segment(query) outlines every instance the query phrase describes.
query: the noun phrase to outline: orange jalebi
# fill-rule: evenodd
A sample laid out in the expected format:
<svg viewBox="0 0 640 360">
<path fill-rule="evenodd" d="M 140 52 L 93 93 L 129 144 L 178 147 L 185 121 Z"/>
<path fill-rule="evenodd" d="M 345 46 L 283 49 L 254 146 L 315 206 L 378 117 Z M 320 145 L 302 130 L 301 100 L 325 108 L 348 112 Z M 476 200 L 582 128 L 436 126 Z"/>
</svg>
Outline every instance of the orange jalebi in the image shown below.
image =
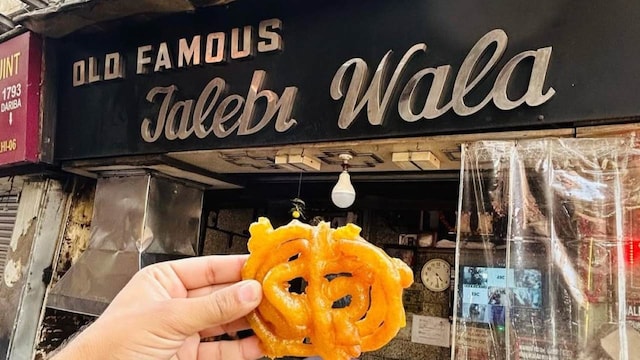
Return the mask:
<svg viewBox="0 0 640 360">
<path fill-rule="evenodd" d="M 382 250 L 360 237 L 360 227 L 351 224 L 332 230 L 327 222 L 313 227 L 295 220 L 285 226 L 274 229 L 268 219 L 260 218 L 258 222 L 251 224 L 250 231 L 251 237 L 248 244 L 250 255 L 242 271 L 243 279 L 256 279 L 262 283 L 264 295 L 263 300 L 256 310 L 247 317 L 251 326 L 261 341 L 266 355 L 272 358 L 286 356 L 320 356 L 326 360 L 344 360 L 359 356 L 361 352 L 379 349 L 390 341 L 405 324 L 405 316 L 402 300 L 402 291 L 413 282 L 413 272 L 403 261 L 390 257 Z M 299 293 L 290 291 L 290 281 L 301 278 L 307 286 Z"/>
</svg>

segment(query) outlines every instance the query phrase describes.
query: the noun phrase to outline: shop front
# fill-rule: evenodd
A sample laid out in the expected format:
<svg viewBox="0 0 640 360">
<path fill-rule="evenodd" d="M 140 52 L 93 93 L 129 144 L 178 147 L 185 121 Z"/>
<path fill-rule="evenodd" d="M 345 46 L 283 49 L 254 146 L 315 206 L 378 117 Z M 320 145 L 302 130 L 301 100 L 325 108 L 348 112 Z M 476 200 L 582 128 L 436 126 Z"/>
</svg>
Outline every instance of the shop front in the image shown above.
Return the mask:
<svg viewBox="0 0 640 360">
<path fill-rule="evenodd" d="M 83 190 L 92 195 L 93 216 L 77 239 L 67 227 L 60 254 L 74 259 L 56 264 L 39 346 L 42 353 L 54 346 L 50 336 L 66 312 L 97 316 L 131 274 L 146 263 L 184 256 L 246 252 L 248 224 L 266 214 L 278 226 L 296 217 L 311 223 L 326 219 L 336 226 L 352 221 L 363 228 L 362 236 L 413 266 L 417 281 L 404 293 L 408 325 L 388 346 L 362 359 L 444 359 L 450 357 L 456 270 L 456 244 L 460 233 L 482 236 L 489 227 L 502 227 L 496 213 L 459 213 L 460 171 L 464 144 L 482 140 L 526 141 L 530 139 L 587 137 L 634 131 L 640 110 L 636 99 L 640 86 L 633 75 L 639 73 L 638 55 L 640 6 L 600 1 L 579 8 L 567 1 L 524 2 L 520 1 L 437 3 L 419 0 L 323 1 L 312 6 L 304 2 L 238 0 L 227 5 L 154 18 L 148 21 L 124 20 L 49 40 L 56 63 L 55 75 L 58 90 L 55 159 L 68 172 L 97 181 Z M 348 172 L 353 187 L 334 188 L 343 170 Z M 85 253 L 68 251 L 81 236 L 87 247 Z M 121 214 L 133 230 L 123 228 L 115 214 Z M 90 274 L 90 286 L 81 286 Z"/>
<path fill-rule="evenodd" d="M 0 359 L 21 359 L 30 354 L 37 334 L 46 288 L 44 275 L 53 258 L 57 241 L 58 229 L 65 220 L 64 211 L 67 199 L 64 176 L 52 170 L 53 153 L 51 128 L 42 121 L 42 106 L 46 101 L 41 101 L 48 89 L 42 82 L 43 61 L 42 38 L 22 28 L 4 34 L 0 43 L 0 301 L 2 310 L 0 317 Z"/>
</svg>

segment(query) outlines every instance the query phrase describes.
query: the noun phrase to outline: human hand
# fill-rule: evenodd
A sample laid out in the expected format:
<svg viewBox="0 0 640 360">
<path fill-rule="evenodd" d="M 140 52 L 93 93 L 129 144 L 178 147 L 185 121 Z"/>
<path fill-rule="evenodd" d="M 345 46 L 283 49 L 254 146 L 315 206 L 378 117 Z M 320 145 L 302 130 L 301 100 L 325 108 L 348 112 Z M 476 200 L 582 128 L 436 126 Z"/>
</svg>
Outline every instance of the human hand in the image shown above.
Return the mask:
<svg viewBox="0 0 640 360">
<path fill-rule="evenodd" d="M 241 281 L 240 271 L 248 257 L 242 255 L 198 257 L 155 264 L 140 270 L 120 292 L 101 316 L 52 358 L 56 360 L 95 359 L 175 360 L 208 359 L 256 359 L 262 356 L 256 336 L 239 340 L 227 341 L 201 342 L 202 338 L 248 329 L 249 325 L 244 316 L 258 306 L 263 295 L 259 282 L 253 280 Z"/>
</svg>

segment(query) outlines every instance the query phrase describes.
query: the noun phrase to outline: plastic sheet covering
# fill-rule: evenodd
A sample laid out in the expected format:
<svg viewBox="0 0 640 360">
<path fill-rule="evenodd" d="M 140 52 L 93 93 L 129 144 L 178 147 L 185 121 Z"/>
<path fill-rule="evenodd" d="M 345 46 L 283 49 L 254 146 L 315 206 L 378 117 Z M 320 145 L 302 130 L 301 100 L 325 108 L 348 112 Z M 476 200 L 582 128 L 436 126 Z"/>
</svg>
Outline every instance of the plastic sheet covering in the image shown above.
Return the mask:
<svg viewBox="0 0 640 360">
<path fill-rule="evenodd" d="M 461 194 L 457 220 L 458 236 L 457 242 L 456 285 L 452 358 L 465 360 L 496 359 L 640 359 L 640 182 L 640 159 L 632 138 L 607 138 L 603 139 L 549 139 L 512 142 L 480 142 L 463 146 Z"/>
</svg>

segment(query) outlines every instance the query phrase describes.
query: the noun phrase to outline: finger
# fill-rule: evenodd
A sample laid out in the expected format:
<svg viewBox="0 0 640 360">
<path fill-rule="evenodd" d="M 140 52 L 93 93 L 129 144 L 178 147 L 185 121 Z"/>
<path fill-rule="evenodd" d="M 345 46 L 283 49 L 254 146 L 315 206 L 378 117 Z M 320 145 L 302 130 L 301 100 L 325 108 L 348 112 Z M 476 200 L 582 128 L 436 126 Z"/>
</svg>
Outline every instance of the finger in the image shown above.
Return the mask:
<svg viewBox="0 0 640 360">
<path fill-rule="evenodd" d="M 259 344 L 259 340 L 254 336 L 243 339 L 231 341 L 221 341 L 200 343 L 198 354 L 198 359 L 228 359 L 251 360 L 259 359 L 264 356 Z"/>
<path fill-rule="evenodd" d="M 241 280 L 241 276 L 240 272 L 246 261 L 248 255 L 216 255 L 210 256 L 196 257 L 169 262 L 167 263 L 172 269 L 184 285 L 187 290 L 199 288 L 210 285 L 224 283 L 236 282 Z"/>
<path fill-rule="evenodd" d="M 216 326 L 200 331 L 200 336 L 203 338 L 221 335 L 224 334 L 231 334 L 242 330 L 246 330 L 250 329 L 250 325 L 248 321 L 244 316 L 238 319 L 227 324 Z"/>
<path fill-rule="evenodd" d="M 180 319 L 172 326 L 178 331 L 187 336 L 205 329 L 229 323 L 238 319 L 244 316 L 257 307 L 262 298 L 262 289 L 259 282 L 252 280 L 246 280 L 230 286 L 215 292 L 207 296 L 179 299 L 172 299 L 168 305 L 172 314 L 168 318 Z"/>
<path fill-rule="evenodd" d="M 190 290 L 188 290 L 187 295 L 187 297 L 191 298 L 205 296 L 209 295 L 215 292 L 228 287 L 234 284 L 235 284 L 235 282 L 233 283 L 229 283 L 212 285 L 199 288 Z"/>
</svg>

